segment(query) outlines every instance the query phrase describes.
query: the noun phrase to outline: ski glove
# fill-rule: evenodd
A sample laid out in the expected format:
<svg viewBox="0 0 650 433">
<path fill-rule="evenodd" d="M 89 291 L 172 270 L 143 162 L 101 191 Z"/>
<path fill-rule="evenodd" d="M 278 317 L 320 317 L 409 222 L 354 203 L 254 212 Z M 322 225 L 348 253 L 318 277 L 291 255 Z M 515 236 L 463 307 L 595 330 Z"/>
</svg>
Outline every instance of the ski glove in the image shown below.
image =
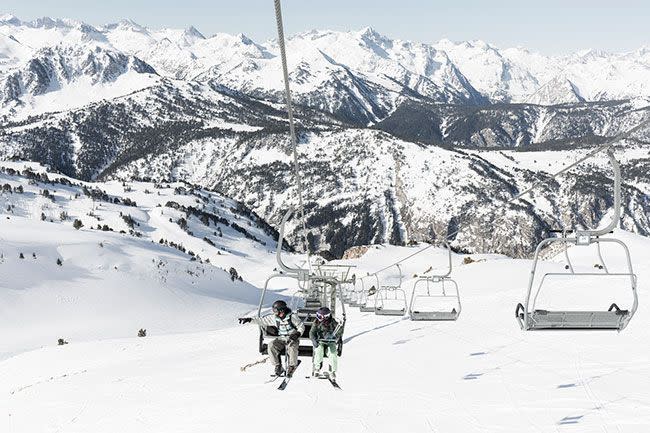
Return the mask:
<svg viewBox="0 0 650 433">
<path fill-rule="evenodd" d="M 299 341 L 300 335 L 300 333 L 298 332 L 293 332 L 289 337 L 290 340 L 295 341 Z"/>
<path fill-rule="evenodd" d="M 238 318 L 239 324 L 245 324 L 250 323 L 253 319 L 249 317 L 247 318 Z"/>
</svg>

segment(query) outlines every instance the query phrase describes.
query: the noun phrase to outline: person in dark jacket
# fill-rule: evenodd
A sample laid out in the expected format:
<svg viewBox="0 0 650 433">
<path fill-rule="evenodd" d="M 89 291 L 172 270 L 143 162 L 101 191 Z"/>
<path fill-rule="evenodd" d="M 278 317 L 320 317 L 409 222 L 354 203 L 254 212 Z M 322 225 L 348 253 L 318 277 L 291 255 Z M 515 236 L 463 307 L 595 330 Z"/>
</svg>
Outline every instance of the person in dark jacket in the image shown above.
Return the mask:
<svg viewBox="0 0 650 433">
<path fill-rule="evenodd" d="M 343 333 L 343 327 L 332 316 L 330 309 L 326 307 L 321 307 L 316 313 L 316 320 L 313 324 L 310 331 L 310 338 L 314 347 L 313 366 L 312 376 L 321 376 L 320 371 L 325 354 L 327 353 L 330 365 L 329 377 L 335 381 L 338 362 L 337 344 Z"/>
</svg>

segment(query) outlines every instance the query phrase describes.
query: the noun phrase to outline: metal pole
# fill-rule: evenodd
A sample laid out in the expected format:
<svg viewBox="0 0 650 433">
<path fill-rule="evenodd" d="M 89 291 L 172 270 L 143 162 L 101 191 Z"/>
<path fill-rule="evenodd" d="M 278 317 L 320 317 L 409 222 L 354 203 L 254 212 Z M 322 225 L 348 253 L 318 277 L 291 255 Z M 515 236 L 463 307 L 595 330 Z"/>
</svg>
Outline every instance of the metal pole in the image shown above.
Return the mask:
<svg viewBox="0 0 650 433">
<path fill-rule="evenodd" d="M 599 230 L 595 229 L 586 231 L 593 237 L 600 236 L 607 234 L 613 230 L 618 226 L 621 216 L 621 192 L 622 186 L 620 166 L 613 153 L 611 148 L 607 148 L 607 155 L 612 166 L 614 173 L 614 197 L 613 214 L 612 219 L 609 225 Z"/>
</svg>

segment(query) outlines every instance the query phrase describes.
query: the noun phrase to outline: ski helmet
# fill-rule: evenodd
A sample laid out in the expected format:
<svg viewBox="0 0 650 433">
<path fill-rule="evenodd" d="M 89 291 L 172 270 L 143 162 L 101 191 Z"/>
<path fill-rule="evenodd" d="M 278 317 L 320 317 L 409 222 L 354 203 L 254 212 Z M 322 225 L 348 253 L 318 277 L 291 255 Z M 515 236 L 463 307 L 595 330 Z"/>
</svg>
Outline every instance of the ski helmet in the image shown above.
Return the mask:
<svg viewBox="0 0 650 433">
<path fill-rule="evenodd" d="M 325 307 L 322 307 L 317 310 L 316 315 L 317 320 L 321 322 L 329 320 L 331 317 L 331 312 L 329 308 Z"/>
<path fill-rule="evenodd" d="M 278 300 L 273 303 L 272 307 L 273 313 L 277 314 L 281 312 L 285 312 L 289 309 L 285 301 L 281 300 Z"/>
</svg>

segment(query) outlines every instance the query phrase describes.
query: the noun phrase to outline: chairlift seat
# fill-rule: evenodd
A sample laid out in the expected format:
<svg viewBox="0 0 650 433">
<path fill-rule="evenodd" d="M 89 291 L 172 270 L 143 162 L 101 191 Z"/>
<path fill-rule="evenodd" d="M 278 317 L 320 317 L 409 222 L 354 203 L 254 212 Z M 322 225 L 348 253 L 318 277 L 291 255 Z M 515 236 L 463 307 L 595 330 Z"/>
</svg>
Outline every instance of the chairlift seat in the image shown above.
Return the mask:
<svg viewBox="0 0 650 433">
<path fill-rule="evenodd" d="M 319 306 L 309 307 L 304 307 L 300 308 L 297 310 L 297 314 L 302 318 L 308 315 L 315 315 L 318 310 L 319 310 L 320 306 L 320 303 Z"/>
<path fill-rule="evenodd" d="M 374 312 L 375 310 L 374 306 L 370 305 L 363 305 L 358 308 L 360 308 L 360 312 Z"/>
<path fill-rule="evenodd" d="M 298 356 L 313 356 L 313 345 L 309 336 L 309 331 L 312 324 L 305 324 L 305 331 L 302 335 L 299 341 Z M 260 329 L 259 344 L 259 350 L 260 354 L 268 355 L 268 346 L 277 336 L 277 328 L 273 327 L 266 327 L 266 337 L 264 332 Z M 281 355 L 285 355 L 285 349 L 282 349 Z"/>
<path fill-rule="evenodd" d="M 321 304 L 320 300 L 309 300 L 309 299 L 305 302 L 304 307 L 307 308 L 318 308 L 322 305 Z"/>
<path fill-rule="evenodd" d="M 452 311 L 410 311 L 410 319 L 414 321 L 455 321 L 460 316 L 456 309 L 452 309 Z"/>
<path fill-rule="evenodd" d="M 558 311 L 536 310 L 531 314 L 529 314 L 528 330 L 551 330 L 555 329 L 572 330 L 618 330 L 623 329 L 629 316 L 629 311 L 625 310 L 603 311 Z"/>
<path fill-rule="evenodd" d="M 402 316 L 406 313 L 406 308 L 398 309 L 377 308 L 377 309 L 372 310 L 374 311 L 376 315 L 389 316 Z"/>
</svg>

